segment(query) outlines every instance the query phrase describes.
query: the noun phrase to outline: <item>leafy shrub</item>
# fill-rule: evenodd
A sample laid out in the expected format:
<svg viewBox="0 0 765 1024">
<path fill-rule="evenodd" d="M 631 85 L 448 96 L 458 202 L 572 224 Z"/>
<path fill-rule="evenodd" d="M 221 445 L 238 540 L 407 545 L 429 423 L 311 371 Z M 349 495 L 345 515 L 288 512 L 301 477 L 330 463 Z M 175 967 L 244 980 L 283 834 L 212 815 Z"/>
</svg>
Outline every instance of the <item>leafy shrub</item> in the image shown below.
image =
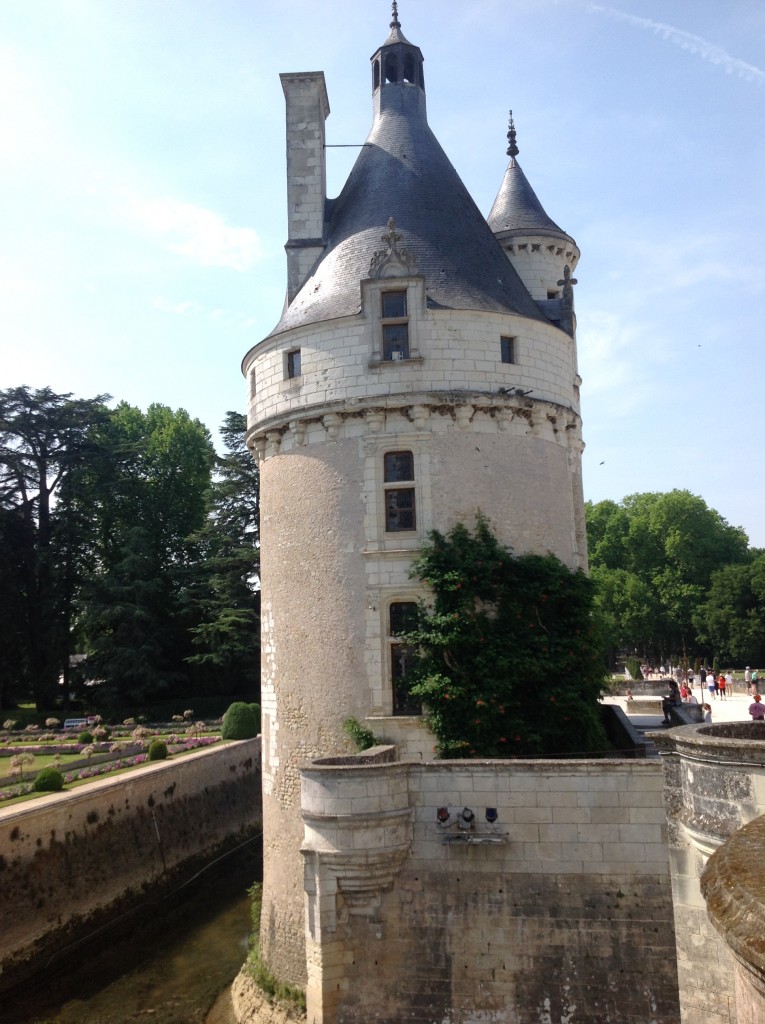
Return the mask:
<svg viewBox="0 0 765 1024">
<path fill-rule="evenodd" d="M 250 703 L 248 706 L 250 707 L 254 714 L 259 732 L 261 731 L 261 707 L 259 703 Z"/>
<path fill-rule="evenodd" d="M 54 766 L 50 765 L 40 770 L 33 784 L 34 790 L 38 792 L 57 792 L 62 790 L 64 783 L 63 775 Z"/>
<path fill-rule="evenodd" d="M 78 736 L 77 741 L 79 744 L 88 745 L 93 743 L 94 739 L 93 734 L 89 731 L 86 730 L 81 732 Z"/>
<path fill-rule="evenodd" d="M 365 727 L 355 718 L 352 717 L 347 719 L 343 723 L 343 730 L 352 742 L 355 744 L 358 751 L 362 751 L 370 748 L 376 744 L 377 741 L 373 731 Z"/>
<path fill-rule="evenodd" d="M 220 737 L 224 740 L 236 740 L 249 738 L 257 736 L 259 729 L 259 724 L 250 704 L 242 702 L 233 702 L 224 714 Z"/>
<path fill-rule="evenodd" d="M 167 744 L 163 741 L 155 738 L 151 743 L 148 749 L 148 757 L 150 761 L 167 759 L 168 751 Z"/>
</svg>

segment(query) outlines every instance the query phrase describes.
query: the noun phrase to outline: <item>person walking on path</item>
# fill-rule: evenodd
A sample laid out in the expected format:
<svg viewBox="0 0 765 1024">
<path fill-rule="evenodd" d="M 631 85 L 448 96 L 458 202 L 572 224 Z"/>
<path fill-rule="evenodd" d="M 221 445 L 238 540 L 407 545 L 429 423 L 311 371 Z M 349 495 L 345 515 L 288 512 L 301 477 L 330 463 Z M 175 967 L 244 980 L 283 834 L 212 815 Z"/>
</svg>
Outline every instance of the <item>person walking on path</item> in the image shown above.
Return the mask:
<svg viewBox="0 0 765 1024">
<path fill-rule="evenodd" d="M 762 697 L 758 692 L 754 697 L 754 701 L 750 705 L 748 710 L 750 715 L 754 721 L 761 721 L 765 720 L 765 705 L 761 704 Z"/>
<path fill-rule="evenodd" d="M 719 694 L 721 699 L 726 699 L 727 683 L 726 676 L 721 672 L 718 679 L 718 688 Z"/>
<path fill-rule="evenodd" d="M 710 697 L 716 698 L 716 680 L 713 674 L 707 675 L 707 687 Z"/>
<path fill-rule="evenodd" d="M 747 693 L 751 695 L 752 689 L 751 685 L 752 681 L 752 675 L 751 671 L 750 666 L 746 666 L 744 674 L 744 679 L 747 689 Z"/>
</svg>

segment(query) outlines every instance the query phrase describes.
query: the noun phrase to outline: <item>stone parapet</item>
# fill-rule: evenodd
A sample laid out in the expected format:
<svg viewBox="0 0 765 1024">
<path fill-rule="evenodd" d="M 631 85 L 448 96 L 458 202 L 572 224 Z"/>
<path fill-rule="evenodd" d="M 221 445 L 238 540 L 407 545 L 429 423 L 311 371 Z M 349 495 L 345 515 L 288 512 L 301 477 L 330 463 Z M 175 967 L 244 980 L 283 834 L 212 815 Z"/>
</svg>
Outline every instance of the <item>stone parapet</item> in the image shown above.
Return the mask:
<svg viewBox="0 0 765 1024">
<path fill-rule="evenodd" d="M 738 1024 L 760 1024 L 765 1018 L 765 876 L 762 869 L 762 854 L 765 847 L 765 816 L 761 816 L 735 832 L 719 850 L 711 856 L 701 876 L 701 889 L 711 921 L 735 957 L 735 999 Z"/>
<path fill-rule="evenodd" d="M 745 722 L 685 726 L 652 736 L 663 757 L 670 860 L 673 892 L 682 1024 L 736 1024 L 736 987 L 747 979 L 756 986 L 756 977 L 746 968 L 737 969 L 731 950 L 709 918 L 700 880 L 709 859 L 747 823 L 765 813 L 765 725 Z M 726 856 L 721 863 L 731 863 Z"/>
</svg>

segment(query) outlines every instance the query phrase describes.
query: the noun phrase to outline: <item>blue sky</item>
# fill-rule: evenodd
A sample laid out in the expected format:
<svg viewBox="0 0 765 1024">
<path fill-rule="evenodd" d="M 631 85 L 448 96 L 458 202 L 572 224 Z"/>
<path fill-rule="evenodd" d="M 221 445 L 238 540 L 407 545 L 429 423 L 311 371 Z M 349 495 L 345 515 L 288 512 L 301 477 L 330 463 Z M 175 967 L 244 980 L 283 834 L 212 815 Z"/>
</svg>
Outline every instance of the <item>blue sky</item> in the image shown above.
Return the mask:
<svg viewBox="0 0 765 1024">
<path fill-rule="evenodd" d="M 584 434 L 585 497 L 597 501 L 641 491 L 688 488 L 765 547 L 765 379 L 763 295 L 765 280 L 765 4 L 758 0 L 417 0 L 399 0 L 403 32 L 424 50 L 430 124 L 482 211 L 488 213 L 504 172 L 508 108 L 515 112 L 521 164 L 549 215 L 577 240 L 582 252 L 576 293 Z M 186 409 L 214 431 L 228 409 L 245 408 L 240 359 L 277 322 L 284 297 L 286 221 L 282 71 L 325 70 L 330 100 L 328 143 L 363 143 L 371 122 L 370 56 L 388 34 L 388 0 L 74 0 L 0 0 L 0 388 L 25 384 L 88 397 L 105 392 L 143 408 L 155 401 Z M 353 149 L 328 151 L 330 194 L 338 194 L 353 159 Z"/>
</svg>

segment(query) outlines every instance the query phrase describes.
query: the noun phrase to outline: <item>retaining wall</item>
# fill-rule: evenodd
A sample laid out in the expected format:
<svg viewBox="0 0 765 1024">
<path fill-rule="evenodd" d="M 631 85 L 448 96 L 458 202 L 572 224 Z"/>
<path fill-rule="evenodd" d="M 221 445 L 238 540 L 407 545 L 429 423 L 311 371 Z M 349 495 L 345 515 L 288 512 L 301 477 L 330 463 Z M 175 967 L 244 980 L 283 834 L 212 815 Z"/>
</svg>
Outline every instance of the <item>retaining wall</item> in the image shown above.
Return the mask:
<svg viewBox="0 0 765 1024">
<path fill-rule="evenodd" d="M 0 932 L 0 993 L 35 973 L 49 958 L 146 898 L 146 894 L 172 888 L 214 857 L 259 831 L 261 821 L 260 768 L 260 738 L 220 745 L 170 761 L 149 765 L 113 779 L 98 780 L 67 793 L 49 795 L 0 811 L 0 905 L 3 909 L 3 926 Z"/>
</svg>

